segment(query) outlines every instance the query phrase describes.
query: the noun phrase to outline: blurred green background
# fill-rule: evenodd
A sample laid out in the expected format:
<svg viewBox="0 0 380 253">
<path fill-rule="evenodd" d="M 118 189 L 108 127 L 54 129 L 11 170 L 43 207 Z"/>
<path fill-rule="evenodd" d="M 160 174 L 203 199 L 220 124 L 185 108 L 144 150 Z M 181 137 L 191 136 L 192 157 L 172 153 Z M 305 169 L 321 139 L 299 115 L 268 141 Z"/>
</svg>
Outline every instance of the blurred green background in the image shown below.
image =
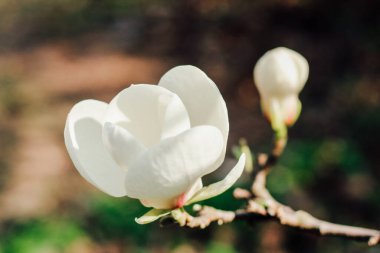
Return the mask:
<svg viewBox="0 0 380 253">
<path fill-rule="evenodd" d="M 339 253 L 379 252 L 379 248 L 368 248 L 366 244 L 338 238 L 320 237 L 286 228 L 272 222 L 260 222 L 249 224 L 242 222 L 221 226 L 214 224 L 203 231 L 172 226 L 161 228 L 157 223 L 143 226 L 137 225 L 133 219 L 146 211 L 137 201 L 124 198 L 117 199 L 107 196 L 85 182 L 71 165 L 63 143 L 63 127 L 68 110 L 78 101 L 87 98 L 109 101 L 119 91 L 132 83 L 157 83 L 161 75 L 175 65 L 190 64 L 200 67 L 217 83 L 228 105 L 231 126 L 229 146 L 235 145 L 240 137 L 245 137 L 255 152 L 269 151 L 271 136 L 270 128 L 261 115 L 258 94 L 253 84 L 251 75 L 254 64 L 265 51 L 278 46 L 285 46 L 300 52 L 308 59 L 310 66 L 310 78 L 301 95 L 303 111 L 299 120 L 290 131 L 290 141 L 283 157 L 269 178 L 270 191 L 281 201 L 310 212 L 321 218 L 340 223 L 380 228 L 380 155 L 379 151 L 380 127 L 380 1 L 348 0 L 321 1 L 305 0 L 191 0 L 185 1 L 145 0 L 141 1 L 125 0 L 0 0 L 0 252 L 9 253 L 40 252 L 96 252 L 171 252 L 182 253 L 201 252 L 218 253 L 248 252 L 271 253 Z M 239 208 L 243 203 L 233 199 L 230 191 L 206 203 L 225 209 Z M 227 172 L 222 169 L 207 179 L 212 182 Z M 233 158 L 229 153 L 224 168 L 229 168 Z M 248 180 L 243 178 L 238 185 L 248 185 Z"/>
</svg>

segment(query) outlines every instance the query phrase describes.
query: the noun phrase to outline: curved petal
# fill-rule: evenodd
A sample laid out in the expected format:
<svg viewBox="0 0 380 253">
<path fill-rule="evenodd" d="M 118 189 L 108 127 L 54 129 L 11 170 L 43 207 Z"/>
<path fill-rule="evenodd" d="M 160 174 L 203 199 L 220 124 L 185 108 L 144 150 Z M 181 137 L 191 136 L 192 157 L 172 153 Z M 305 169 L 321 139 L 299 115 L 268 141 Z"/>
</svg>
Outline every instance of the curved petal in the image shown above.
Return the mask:
<svg viewBox="0 0 380 253">
<path fill-rule="evenodd" d="M 202 189 L 203 185 L 202 180 L 203 179 L 199 178 L 190 189 L 186 194 L 185 197 L 185 203 L 195 195 L 198 191 Z"/>
<path fill-rule="evenodd" d="M 267 52 L 258 60 L 255 66 L 253 71 L 254 75 L 254 79 L 261 96 L 285 96 L 289 94 L 298 92 L 299 80 L 299 76 L 298 69 L 288 48 L 278 47 Z"/>
<path fill-rule="evenodd" d="M 288 96 L 281 99 L 280 101 L 282 112 L 283 118 L 287 126 L 291 126 L 297 119 L 299 115 L 300 107 L 300 103 L 301 103 L 298 97 L 299 96 L 293 95 L 295 96 Z"/>
<path fill-rule="evenodd" d="M 267 52 L 259 59 L 254 68 L 254 80 L 261 96 L 280 96 L 278 97 L 286 96 L 293 93 L 299 93 L 304 84 L 302 81 L 306 72 L 300 58 L 303 57 L 295 51 L 282 47 L 278 47 Z M 299 73 L 301 69 L 302 73 Z"/>
<path fill-rule="evenodd" d="M 142 84 L 137 85 L 133 85 L 121 91 L 110 103 L 105 116 L 104 122 L 110 122 L 121 126 L 126 129 L 144 145 L 148 148 L 156 144 L 162 139 L 177 135 L 190 128 L 190 123 L 188 114 L 184 105 L 178 96 L 165 88 L 154 85 Z"/>
<path fill-rule="evenodd" d="M 298 81 L 299 85 L 298 86 L 298 92 L 300 92 L 304 86 L 308 78 L 309 74 L 309 66 L 307 61 L 302 55 L 295 51 L 291 50 L 290 55 L 293 59 L 295 65 L 298 70 Z"/>
<path fill-rule="evenodd" d="M 152 207 L 158 209 L 170 209 L 174 207 L 182 207 L 194 194 L 200 190 L 203 186 L 201 178 L 199 178 L 190 188 L 185 194 L 182 194 L 173 198 L 165 199 L 140 199 L 140 201 L 144 206 L 148 207 Z"/>
<path fill-rule="evenodd" d="M 109 122 L 106 122 L 103 127 L 103 143 L 119 166 L 126 170 L 142 153 L 146 151 L 146 148 L 132 135 L 125 129 L 119 126 Z"/>
<path fill-rule="evenodd" d="M 222 152 L 224 139 L 219 129 L 212 126 L 197 126 L 175 137 L 168 138 L 150 149 L 146 152 L 128 169 L 125 184 L 128 196 L 133 198 L 149 200 L 156 199 L 170 199 L 179 197 L 188 191 L 199 178 L 213 171 L 218 167 L 217 160 Z"/>
<path fill-rule="evenodd" d="M 110 195 L 118 197 L 126 194 L 124 184 L 126 172 L 119 167 L 113 160 L 104 146 L 102 142 L 102 119 L 107 107 L 106 103 L 94 100 L 85 100 L 76 104 L 71 110 L 67 118 L 64 133 L 66 147 L 71 158 L 75 166 L 82 176 L 89 182 L 103 191 Z"/>
<path fill-rule="evenodd" d="M 190 122 L 192 127 L 200 125 L 211 125 L 217 127 L 222 133 L 224 137 L 224 146 L 226 146 L 228 137 L 229 127 L 228 115 L 225 102 L 220 92 L 214 82 L 201 70 L 196 67 L 188 65 L 189 66 L 178 66 L 168 71 L 160 80 L 158 85 L 167 89 L 173 92 L 179 96 L 184 104 L 188 112 L 190 118 Z M 223 162 L 225 154 L 225 148 L 219 160 L 220 164 Z"/>
<path fill-rule="evenodd" d="M 179 197 L 172 197 L 174 198 L 160 199 L 156 198 L 152 199 L 140 199 L 141 204 L 145 206 L 145 207 L 159 209 L 171 209 L 177 205 L 175 205 L 176 199 Z"/>
<path fill-rule="evenodd" d="M 216 183 L 210 185 L 203 188 L 194 195 L 186 204 L 187 205 L 207 199 L 214 197 L 221 194 L 231 187 L 238 179 L 241 175 L 243 172 L 245 165 L 245 163 L 246 159 L 245 154 L 242 154 L 239 159 L 238 163 L 235 166 L 228 174 L 224 179 Z"/>
<path fill-rule="evenodd" d="M 267 97 L 263 96 L 261 102 L 264 113 L 271 121 L 273 125 L 283 124 L 283 121 L 288 127 L 294 124 L 298 117 L 300 112 L 300 102 L 297 95 L 292 95 L 287 96 L 283 97 Z M 278 123 L 273 122 L 278 120 Z"/>
</svg>

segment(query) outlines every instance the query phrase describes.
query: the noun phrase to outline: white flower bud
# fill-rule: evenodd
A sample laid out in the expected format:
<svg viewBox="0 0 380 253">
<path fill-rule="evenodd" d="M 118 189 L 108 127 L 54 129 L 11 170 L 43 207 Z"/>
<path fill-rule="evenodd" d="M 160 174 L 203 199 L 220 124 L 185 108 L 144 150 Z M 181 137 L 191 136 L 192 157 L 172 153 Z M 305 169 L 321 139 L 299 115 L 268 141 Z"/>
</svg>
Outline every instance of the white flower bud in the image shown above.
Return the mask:
<svg viewBox="0 0 380 253">
<path fill-rule="evenodd" d="M 159 209 L 173 209 L 220 194 L 232 186 L 242 173 L 246 157 L 242 155 L 237 164 L 230 172 L 224 180 L 203 188 L 201 177 L 216 170 L 224 160 L 229 129 L 228 115 L 226 105 L 216 85 L 198 68 L 191 66 L 180 66 L 172 69 L 163 76 L 157 85 L 140 84 L 131 86 L 121 91 L 109 104 L 94 100 L 84 100 L 75 105 L 68 115 L 64 132 L 67 150 L 76 168 L 86 180 L 103 191 L 113 196 L 126 196 L 140 200 L 143 205 Z M 149 212 L 145 218 L 137 219 L 140 223 L 150 222 L 166 212 Z"/>
<path fill-rule="evenodd" d="M 283 47 L 278 47 L 267 52 L 259 59 L 254 68 L 254 80 L 261 97 L 261 103 L 263 112 L 270 121 L 274 121 L 273 117 L 281 117 L 281 121 L 289 126 L 295 123 L 299 114 L 301 105 L 298 98 L 298 95 L 304 86 L 307 80 L 309 72 L 309 67 L 305 58 L 298 53 L 290 49 Z"/>
</svg>

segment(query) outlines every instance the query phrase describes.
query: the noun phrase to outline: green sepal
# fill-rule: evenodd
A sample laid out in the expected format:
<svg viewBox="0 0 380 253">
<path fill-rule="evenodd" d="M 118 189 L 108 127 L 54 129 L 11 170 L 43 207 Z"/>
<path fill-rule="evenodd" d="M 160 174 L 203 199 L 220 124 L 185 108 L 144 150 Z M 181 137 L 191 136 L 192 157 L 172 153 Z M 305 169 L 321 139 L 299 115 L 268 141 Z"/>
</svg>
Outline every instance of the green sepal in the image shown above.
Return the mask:
<svg viewBox="0 0 380 253">
<path fill-rule="evenodd" d="M 150 223 L 155 221 L 164 216 L 168 215 L 170 212 L 170 210 L 158 209 L 152 209 L 146 213 L 142 216 L 138 218 L 135 218 L 136 223 L 140 224 L 141 225 Z"/>
<path fill-rule="evenodd" d="M 186 225 L 187 215 L 186 211 L 182 208 L 178 208 L 171 211 L 171 213 L 172 217 L 178 222 L 180 226 L 182 226 Z"/>
<path fill-rule="evenodd" d="M 246 157 L 245 170 L 249 174 L 253 172 L 254 168 L 255 157 L 254 156 L 250 148 L 247 143 L 246 139 L 242 138 L 239 141 L 239 142 L 241 153 L 244 153 Z"/>
</svg>

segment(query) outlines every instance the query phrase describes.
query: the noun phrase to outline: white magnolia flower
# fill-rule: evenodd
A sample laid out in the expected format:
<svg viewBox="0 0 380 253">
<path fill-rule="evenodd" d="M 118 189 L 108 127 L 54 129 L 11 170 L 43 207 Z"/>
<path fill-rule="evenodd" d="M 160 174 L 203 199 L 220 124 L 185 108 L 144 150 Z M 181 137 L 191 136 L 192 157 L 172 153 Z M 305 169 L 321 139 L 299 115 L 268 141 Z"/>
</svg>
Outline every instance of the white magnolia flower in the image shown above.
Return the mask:
<svg viewBox="0 0 380 253">
<path fill-rule="evenodd" d="M 109 104 L 95 100 L 85 100 L 78 103 L 73 107 L 68 115 L 64 133 L 67 150 L 76 168 L 87 181 L 106 193 L 115 197 L 126 196 L 140 200 L 143 205 L 159 209 L 173 209 L 218 195 L 232 186 L 242 173 L 245 162 L 245 155 L 241 156 L 237 164 L 223 180 L 207 187 L 203 187 L 201 177 L 214 171 L 220 166 L 224 159 L 229 128 L 228 116 L 225 102 L 213 81 L 209 79 L 205 73 L 193 66 L 179 66 L 172 69 L 163 76 L 157 85 L 141 84 L 131 86 L 121 91 Z"/>
<path fill-rule="evenodd" d="M 290 49 L 283 47 L 278 47 L 267 52 L 259 59 L 254 69 L 254 80 L 260 94 L 262 109 L 265 115 L 272 121 L 276 112 L 288 126 L 294 124 L 298 117 L 301 108 L 301 104 L 297 96 L 304 86 L 307 80 L 309 72 L 309 67 L 306 59 L 298 53 Z"/>
</svg>

